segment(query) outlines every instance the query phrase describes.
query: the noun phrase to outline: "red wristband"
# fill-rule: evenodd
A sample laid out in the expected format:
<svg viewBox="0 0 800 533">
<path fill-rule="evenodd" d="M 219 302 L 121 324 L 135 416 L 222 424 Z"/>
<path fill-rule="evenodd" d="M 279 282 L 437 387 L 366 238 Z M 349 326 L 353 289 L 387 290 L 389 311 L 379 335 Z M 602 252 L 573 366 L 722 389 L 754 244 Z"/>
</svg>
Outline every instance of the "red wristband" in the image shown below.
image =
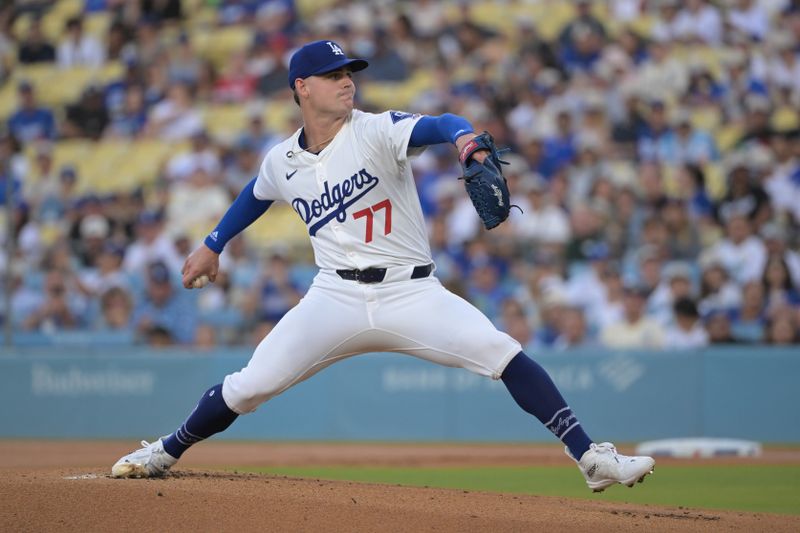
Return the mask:
<svg viewBox="0 0 800 533">
<path fill-rule="evenodd" d="M 459 159 L 462 164 L 465 164 L 467 160 L 478 148 L 479 144 L 471 138 L 462 148 L 459 155 Z"/>
</svg>

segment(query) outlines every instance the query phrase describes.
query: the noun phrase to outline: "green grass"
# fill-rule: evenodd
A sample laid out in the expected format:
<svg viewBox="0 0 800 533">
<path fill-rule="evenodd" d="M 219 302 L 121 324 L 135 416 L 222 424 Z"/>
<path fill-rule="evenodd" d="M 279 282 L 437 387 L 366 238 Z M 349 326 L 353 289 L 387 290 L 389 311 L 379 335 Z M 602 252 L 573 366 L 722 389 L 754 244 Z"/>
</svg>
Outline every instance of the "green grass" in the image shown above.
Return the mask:
<svg viewBox="0 0 800 533">
<path fill-rule="evenodd" d="M 291 467 L 237 468 L 238 471 L 256 472 L 301 477 L 474 490 L 510 493 L 521 493 L 648 504 L 791 514 L 800 514 L 800 466 L 753 465 L 685 466 L 662 466 L 642 484 L 630 489 L 621 485 L 612 487 L 599 494 L 592 493 L 584 484 L 578 472 L 571 466 L 441 468 L 401 467 Z"/>
</svg>

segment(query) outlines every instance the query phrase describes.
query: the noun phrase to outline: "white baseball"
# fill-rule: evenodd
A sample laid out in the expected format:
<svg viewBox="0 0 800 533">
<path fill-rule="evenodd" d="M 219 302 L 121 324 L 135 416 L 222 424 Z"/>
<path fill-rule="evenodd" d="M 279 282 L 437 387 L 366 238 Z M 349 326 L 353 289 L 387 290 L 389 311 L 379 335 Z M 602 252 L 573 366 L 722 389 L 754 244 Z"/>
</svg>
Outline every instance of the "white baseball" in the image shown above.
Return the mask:
<svg viewBox="0 0 800 533">
<path fill-rule="evenodd" d="M 192 287 L 196 289 L 199 289 L 205 287 L 209 282 L 209 278 L 207 275 L 203 275 L 199 277 L 194 279 L 192 283 Z"/>
</svg>

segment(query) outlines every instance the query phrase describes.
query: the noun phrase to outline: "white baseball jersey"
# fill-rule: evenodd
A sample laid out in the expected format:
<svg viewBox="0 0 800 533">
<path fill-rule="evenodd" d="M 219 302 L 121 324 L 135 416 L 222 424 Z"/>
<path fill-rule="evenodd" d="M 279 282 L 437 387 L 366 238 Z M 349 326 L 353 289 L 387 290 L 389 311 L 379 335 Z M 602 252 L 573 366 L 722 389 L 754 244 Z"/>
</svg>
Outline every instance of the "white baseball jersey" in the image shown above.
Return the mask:
<svg viewBox="0 0 800 533">
<path fill-rule="evenodd" d="M 408 158 L 408 144 L 411 133 L 420 116 L 393 111 L 375 114 L 354 110 L 330 144 L 317 155 L 302 149 L 299 143 L 300 130 L 270 151 L 264 159 L 254 189 L 255 196 L 262 200 L 282 200 L 291 205 L 308 227 L 317 265 L 323 269 L 360 269 L 406 265 L 424 265 L 432 263 L 426 227 Z M 411 148 L 412 153 L 423 150 Z"/>
<path fill-rule="evenodd" d="M 298 142 L 300 131 L 270 151 L 263 162 L 253 193 L 261 200 L 283 200 L 289 203 L 306 223 L 320 271 L 304 298 L 290 310 L 259 344 L 246 368 L 225 377 L 222 393 L 227 405 L 237 413 L 246 413 L 285 390 L 339 360 L 366 352 L 401 352 L 443 365 L 463 368 L 498 380 L 509 361 L 522 349 L 518 342 L 496 329 L 487 317 L 465 300 L 446 290 L 435 276 L 412 277 L 412 269 L 432 263 L 425 223 L 407 157 L 418 149 L 408 147 L 411 132 L 419 117 L 392 111 L 376 115 L 355 110 L 328 146 L 317 155 L 302 150 Z M 334 271 L 373 268 L 387 268 L 383 282 L 367 283 L 344 279 Z"/>
</svg>

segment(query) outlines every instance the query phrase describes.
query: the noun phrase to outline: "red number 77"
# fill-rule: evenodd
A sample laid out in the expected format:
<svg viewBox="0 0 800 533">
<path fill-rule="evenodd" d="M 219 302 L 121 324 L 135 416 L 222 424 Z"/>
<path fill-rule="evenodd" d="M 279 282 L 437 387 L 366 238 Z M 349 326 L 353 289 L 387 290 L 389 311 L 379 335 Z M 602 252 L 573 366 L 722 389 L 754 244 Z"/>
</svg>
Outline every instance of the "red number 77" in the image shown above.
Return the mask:
<svg viewBox="0 0 800 533">
<path fill-rule="evenodd" d="M 373 221 L 374 217 L 373 213 L 377 213 L 380 209 L 386 209 L 386 216 L 384 226 L 384 235 L 391 233 L 391 218 L 392 208 L 390 200 L 388 198 L 368 208 L 363 209 L 354 213 L 353 216 L 356 220 L 363 217 L 366 217 L 366 228 L 365 243 L 371 243 L 373 235 Z"/>
</svg>

